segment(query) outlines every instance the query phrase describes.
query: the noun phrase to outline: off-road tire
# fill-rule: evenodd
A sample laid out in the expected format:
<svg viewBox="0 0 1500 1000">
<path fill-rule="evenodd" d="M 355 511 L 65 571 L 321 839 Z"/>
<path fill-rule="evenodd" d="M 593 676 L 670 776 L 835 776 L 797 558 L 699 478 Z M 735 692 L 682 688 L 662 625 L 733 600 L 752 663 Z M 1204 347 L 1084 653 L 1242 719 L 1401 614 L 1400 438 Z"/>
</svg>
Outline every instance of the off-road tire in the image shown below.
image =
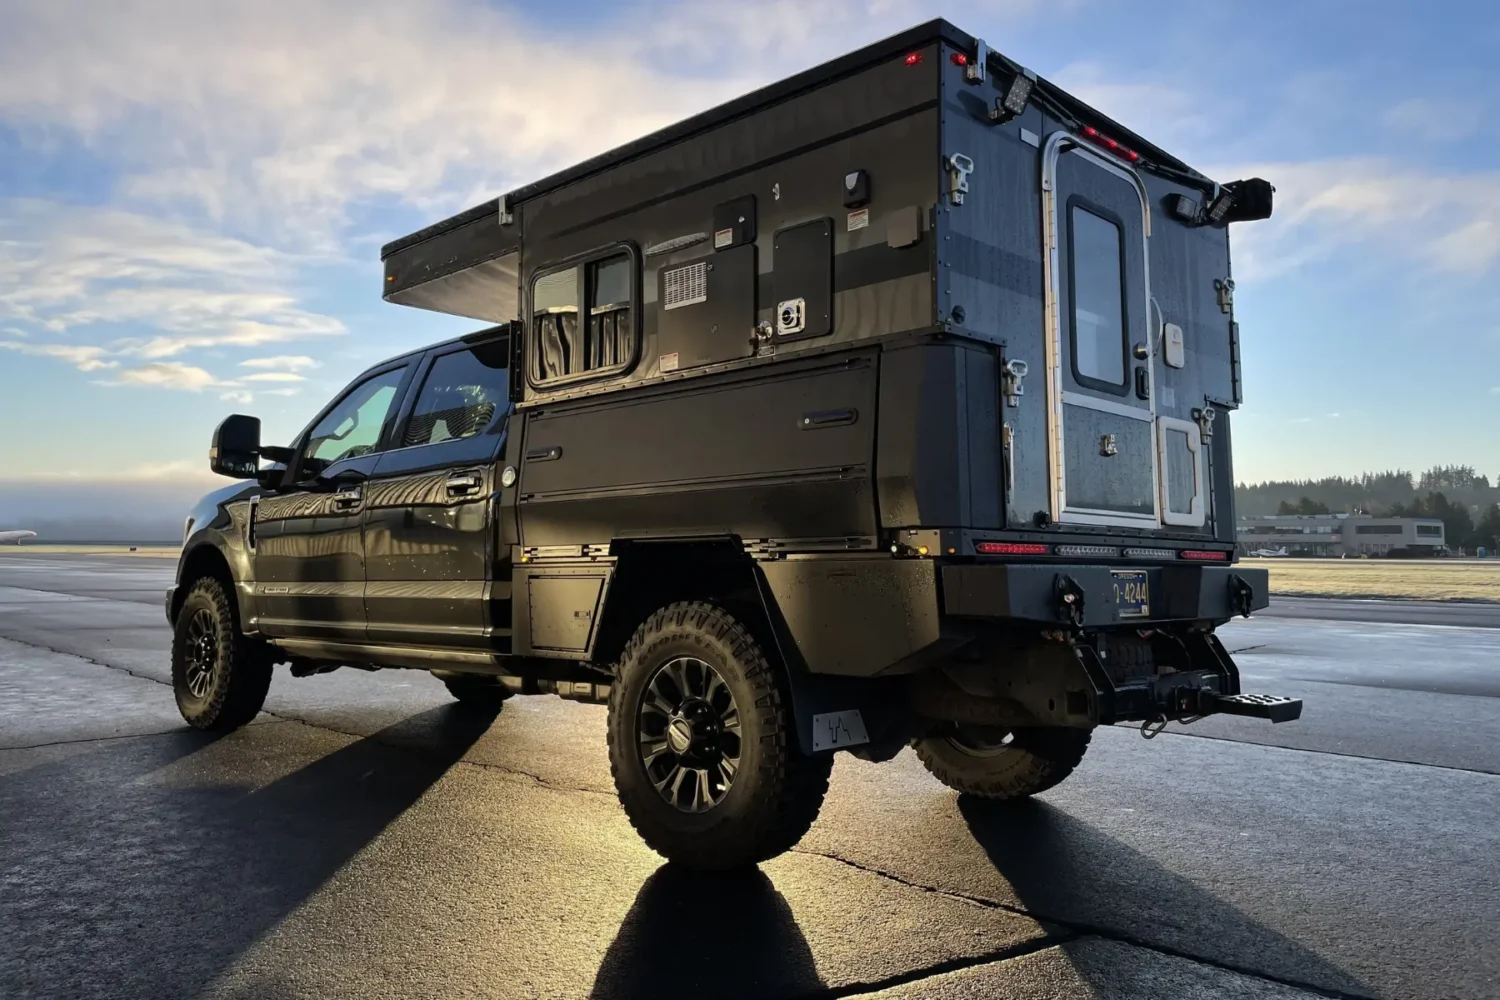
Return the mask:
<svg viewBox="0 0 1500 1000">
<path fill-rule="evenodd" d="M 935 735 L 918 740 L 915 745 L 917 755 L 929 772 L 946 785 L 962 793 L 995 800 L 1013 800 L 1036 794 L 1054 787 L 1070 775 L 1083 758 L 1091 739 L 1091 730 L 1065 727 L 1042 727 L 1013 729 L 1010 742 L 991 756 L 978 756 L 961 748 L 950 735 Z"/>
<path fill-rule="evenodd" d="M 200 730 L 229 731 L 252 722 L 264 704 L 272 673 L 272 658 L 264 645 L 241 634 L 233 600 L 219 579 L 207 576 L 193 583 L 175 619 L 171 655 L 172 683 L 179 712 L 189 725 Z M 211 665 L 205 687 L 196 692 L 189 685 L 189 651 L 196 622 L 211 626 L 206 647 Z"/>
<path fill-rule="evenodd" d="M 453 677 L 444 680 L 445 685 L 452 696 L 459 702 L 461 707 L 478 711 L 498 712 L 504 701 L 511 696 L 510 690 L 492 678 L 477 676 L 475 677 Z"/>
<path fill-rule="evenodd" d="M 673 862 L 697 870 L 729 870 L 754 865 L 791 849 L 814 823 L 826 792 L 833 763 L 831 753 L 805 757 L 798 748 L 791 698 L 782 668 L 772 663 L 752 631 L 723 608 L 700 602 L 677 602 L 655 612 L 634 632 L 620 659 L 608 709 L 608 741 L 611 770 L 621 804 L 635 829 L 648 846 Z M 683 812 L 665 799 L 649 778 L 637 726 L 646 687 L 662 666 L 679 657 L 697 658 L 712 667 L 729 689 L 739 713 L 739 765 L 722 800 L 702 813 Z"/>
</svg>

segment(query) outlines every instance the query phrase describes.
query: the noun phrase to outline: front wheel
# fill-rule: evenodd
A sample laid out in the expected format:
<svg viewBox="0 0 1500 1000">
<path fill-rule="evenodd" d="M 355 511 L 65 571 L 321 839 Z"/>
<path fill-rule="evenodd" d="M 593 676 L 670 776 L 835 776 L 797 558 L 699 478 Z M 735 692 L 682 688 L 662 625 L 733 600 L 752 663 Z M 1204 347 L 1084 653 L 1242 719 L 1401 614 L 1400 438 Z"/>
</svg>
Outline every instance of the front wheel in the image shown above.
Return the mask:
<svg viewBox="0 0 1500 1000">
<path fill-rule="evenodd" d="M 612 774 L 625 813 L 648 845 L 670 860 L 695 869 L 718 870 L 754 865 L 790 849 L 809 829 L 820 809 L 832 767 L 832 755 L 804 756 L 798 748 L 791 702 L 783 675 L 771 664 L 753 633 L 727 611 L 706 603 L 682 602 L 658 610 L 634 633 L 622 657 L 609 702 L 608 739 Z"/>
<path fill-rule="evenodd" d="M 1022 798 L 1050 789 L 1068 777 L 1081 761 L 1091 739 L 1091 730 L 1065 727 L 1042 727 L 1001 730 L 980 726 L 950 725 L 944 732 L 916 741 L 916 753 L 929 772 L 948 786 L 960 792 L 990 799 L 1005 800 Z"/>
<path fill-rule="evenodd" d="M 264 705 L 272 672 L 272 661 L 263 648 L 241 634 L 231 596 L 221 582 L 211 577 L 198 580 L 190 589 L 175 619 L 171 653 L 172 683 L 180 714 L 193 728 L 226 732 L 251 722 Z"/>
</svg>

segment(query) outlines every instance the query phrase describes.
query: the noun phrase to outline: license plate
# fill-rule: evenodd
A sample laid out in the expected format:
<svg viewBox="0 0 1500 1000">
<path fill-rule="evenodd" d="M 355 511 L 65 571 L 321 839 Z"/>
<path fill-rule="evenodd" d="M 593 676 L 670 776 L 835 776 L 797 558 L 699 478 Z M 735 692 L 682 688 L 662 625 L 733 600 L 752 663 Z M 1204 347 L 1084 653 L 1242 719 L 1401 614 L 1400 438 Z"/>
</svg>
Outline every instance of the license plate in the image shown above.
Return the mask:
<svg viewBox="0 0 1500 1000">
<path fill-rule="evenodd" d="M 1149 590 L 1148 573 L 1142 569 L 1138 571 L 1112 571 L 1115 604 L 1120 618 L 1149 616 Z"/>
</svg>

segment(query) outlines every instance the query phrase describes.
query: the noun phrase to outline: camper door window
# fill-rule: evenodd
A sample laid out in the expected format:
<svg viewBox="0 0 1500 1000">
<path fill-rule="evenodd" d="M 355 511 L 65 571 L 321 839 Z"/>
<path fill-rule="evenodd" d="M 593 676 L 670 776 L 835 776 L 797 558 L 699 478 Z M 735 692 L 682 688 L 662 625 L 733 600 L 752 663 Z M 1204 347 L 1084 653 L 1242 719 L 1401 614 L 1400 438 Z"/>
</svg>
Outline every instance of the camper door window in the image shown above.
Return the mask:
<svg viewBox="0 0 1500 1000">
<path fill-rule="evenodd" d="M 1072 315 L 1072 351 L 1075 374 L 1080 383 L 1109 391 L 1123 391 L 1126 384 L 1126 330 L 1124 312 L 1122 233 L 1117 223 L 1076 204 L 1070 207 L 1069 233 Z"/>
</svg>

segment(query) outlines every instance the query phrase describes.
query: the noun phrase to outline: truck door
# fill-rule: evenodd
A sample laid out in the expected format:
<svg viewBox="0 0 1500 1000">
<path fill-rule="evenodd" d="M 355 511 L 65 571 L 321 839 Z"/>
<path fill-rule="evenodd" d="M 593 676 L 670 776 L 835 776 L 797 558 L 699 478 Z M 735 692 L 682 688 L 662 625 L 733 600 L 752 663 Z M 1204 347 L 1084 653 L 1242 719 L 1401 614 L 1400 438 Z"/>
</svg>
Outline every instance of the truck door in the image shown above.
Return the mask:
<svg viewBox="0 0 1500 1000">
<path fill-rule="evenodd" d="M 1048 390 L 1049 465 L 1053 519 L 1060 522 L 1159 528 L 1149 283 L 1146 247 L 1150 218 L 1144 187 L 1129 164 L 1081 144 L 1068 133 L 1058 132 L 1046 143 L 1043 164 Z"/>
<path fill-rule="evenodd" d="M 320 416 L 301 443 L 296 472 L 296 485 L 261 498 L 255 508 L 255 582 L 258 625 L 268 636 L 363 641 L 366 628 L 364 601 L 365 578 L 362 535 L 366 482 L 386 441 L 409 377 L 411 366 L 402 363 L 373 373 L 352 387 Z"/>
<path fill-rule="evenodd" d="M 365 550 L 365 605 L 371 642 L 438 647 L 487 647 L 496 634 L 509 634 L 508 601 L 502 622 L 494 622 L 492 597 L 496 552 L 493 510 L 497 489 L 495 461 L 504 441 L 510 409 L 508 373 L 509 341 L 506 337 L 444 349 L 429 356 L 418 376 L 413 406 L 392 449 L 382 455 L 366 491 Z"/>
</svg>

